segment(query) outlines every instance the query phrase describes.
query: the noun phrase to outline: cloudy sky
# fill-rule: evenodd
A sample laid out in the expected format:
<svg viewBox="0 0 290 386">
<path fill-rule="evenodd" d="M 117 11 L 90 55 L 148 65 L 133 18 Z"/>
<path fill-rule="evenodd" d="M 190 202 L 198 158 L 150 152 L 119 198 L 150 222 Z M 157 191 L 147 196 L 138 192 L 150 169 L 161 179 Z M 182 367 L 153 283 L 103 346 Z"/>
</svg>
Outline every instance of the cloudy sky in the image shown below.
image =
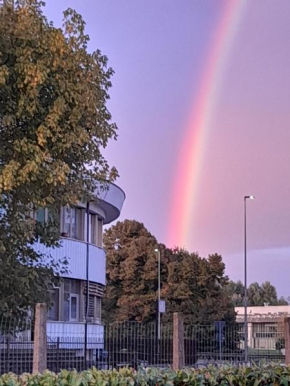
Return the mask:
<svg viewBox="0 0 290 386">
<path fill-rule="evenodd" d="M 192 179 L 198 191 L 192 198 L 187 236 L 181 245 L 204 256 L 216 252 L 223 254 L 229 276 L 234 279 L 243 278 L 243 195 L 254 194 L 257 199 L 248 203 L 248 240 L 249 282 L 269 280 L 275 284 L 280 295 L 290 295 L 290 250 L 289 246 L 290 212 L 290 6 L 289 0 L 256 0 L 247 1 L 234 34 L 230 28 L 224 38 L 228 41 L 226 61 L 223 66 L 223 77 L 219 79 L 218 95 L 207 136 L 201 147 L 203 161 L 198 178 Z M 84 16 L 91 39 L 89 50 L 100 48 L 115 71 L 109 107 L 119 127 L 119 137 L 117 143 L 111 143 L 106 153 L 110 163 L 118 168 L 120 175 L 118 183 L 126 192 L 127 198 L 121 219 L 129 218 L 142 221 L 161 243 L 176 244 L 180 240 L 168 237 L 168 228 L 178 231 L 178 221 L 173 221 L 172 195 L 175 191 L 175 203 L 184 203 L 183 185 L 177 190 L 177 165 L 180 159 L 191 113 L 200 94 L 201 81 L 208 64 L 208 56 L 226 11 L 235 0 L 62 0 L 46 0 L 45 13 L 57 26 L 61 25 L 62 11 L 71 6 Z"/>
</svg>

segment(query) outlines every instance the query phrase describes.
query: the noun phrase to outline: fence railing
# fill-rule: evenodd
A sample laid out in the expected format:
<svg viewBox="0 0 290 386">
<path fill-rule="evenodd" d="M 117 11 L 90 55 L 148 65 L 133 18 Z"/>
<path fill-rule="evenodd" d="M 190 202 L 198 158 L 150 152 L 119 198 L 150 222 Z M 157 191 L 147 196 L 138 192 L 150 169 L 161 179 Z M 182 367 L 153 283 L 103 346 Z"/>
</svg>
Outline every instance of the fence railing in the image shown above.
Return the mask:
<svg viewBox="0 0 290 386">
<path fill-rule="evenodd" d="M 33 355 L 33 322 L 32 317 L 28 316 L 21 318 L 11 317 L 4 317 L 0 318 L 0 374 L 9 372 L 13 372 L 19 374 L 32 371 Z"/>
<path fill-rule="evenodd" d="M 243 362 L 244 358 L 244 351 L 241 346 L 243 345 L 244 339 L 244 329 L 235 324 L 221 327 L 214 325 L 190 325 L 185 327 L 185 364 L 190 366 L 221 362 Z"/>
<path fill-rule="evenodd" d="M 156 325 L 152 323 L 143 324 L 135 322 L 123 322 L 105 325 L 101 333 L 94 337 L 89 337 L 86 343 L 84 336 L 80 337 L 59 335 L 45 338 L 46 343 L 43 367 L 56 372 L 62 369 L 76 369 L 80 371 L 94 366 L 100 369 L 108 369 L 124 367 L 170 367 L 174 363 L 176 352 L 179 366 L 205 366 L 209 364 L 234 363 L 244 363 L 245 336 L 243 324 L 231 324 L 217 323 L 213 325 L 182 325 L 182 329 L 176 333 L 176 326 L 172 323 L 162 326 L 160 339 L 158 339 Z M 17 321 L 0 321 L 0 373 L 13 372 L 17 374 L 33 371 L 33 358 L 36 350 L 40 351 L 44 348 L 39 343 L 33 329 L 34 323 L 27 317 L 25 322 L 17 323 Z M 289 362 L 290 356 L 286 358 L 285 353 L 290 352 L 290 320 L 286 323 L 254 324 L 248 325 L 248 356 L 250 362 L 271 361 Z"/>
<path fill-rule="evenodd" d="M 136 368 L 140 366 L 148 366 L 169 367 L 172 362 L 172 326 L 163 326 L 162 331 L 161 340 L 157 339 L 155 324 L 152 323 L 144 325 L 136 322 L 125 322 L 123 323 L 116 323 L 104 326 L 104 332 L 102 338 L 89 338 L 87 342 L 87 351 L 86 355 L 84 354 L 85 346 L 84 338 L 62 337 L 48 340 L 47 362 L 48 368 L 54 371 L 58 371 L 63 368 L 80 370 L 94 366 L 100 369 L 108 369 L 124 367 L 126 366 Z"/>
</svg>

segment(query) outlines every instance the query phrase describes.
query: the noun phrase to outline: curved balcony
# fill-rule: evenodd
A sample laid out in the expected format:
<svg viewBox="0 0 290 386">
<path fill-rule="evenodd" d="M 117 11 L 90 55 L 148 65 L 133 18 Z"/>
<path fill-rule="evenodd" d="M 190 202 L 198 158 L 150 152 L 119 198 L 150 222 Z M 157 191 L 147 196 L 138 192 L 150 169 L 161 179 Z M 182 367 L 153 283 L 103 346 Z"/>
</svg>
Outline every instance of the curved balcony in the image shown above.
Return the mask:
<svg viewBox="0 0 290 386">
<path fill-rule="evenodd" d="M 107 224 L 117 219 L 121 212 L 126 196 L 124 192 L 121 188 L 116 185 L 112 183 L 108 185 L 106 190 L 97 189 L 96 194 L 97 199 L 98 197 L 98 205 L 104 210 L 106 217 L 103 224 Z"/>
<path fill-rule="evenodd" d="M 65 258 L 68 260 L 68 273 L 64 277 L 74 278 L 75 279 L 86 280 L 86 250 L 87 246 L 86 242 L 67 238 L 61 238 L 61 246 L 58 248 L 48 248 L 40 243 L 36 243 L 33 248 L 38 252 L 51 255 L 55 261 L 59 261 Z M 106 255 L 103 249 L 93 244 L 89 244 L 89 279 L 90 281 L 105 285 L 106 271 Z"/>
</svg>

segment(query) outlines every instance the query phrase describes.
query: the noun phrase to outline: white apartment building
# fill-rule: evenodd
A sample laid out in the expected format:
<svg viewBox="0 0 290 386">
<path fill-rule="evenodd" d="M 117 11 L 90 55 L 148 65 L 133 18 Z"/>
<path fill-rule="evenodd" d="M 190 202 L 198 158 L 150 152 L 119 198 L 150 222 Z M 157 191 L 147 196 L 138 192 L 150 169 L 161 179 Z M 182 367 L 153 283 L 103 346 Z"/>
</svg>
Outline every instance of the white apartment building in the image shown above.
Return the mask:
<svg viewBox="0 0 290 386">
<path fill-rule="evenodd" d="M 58 338 L 83 338 L 84 334 L 85 314 L 87 294 L 87 266 L 88 268 L 89 290 L 89 304 L 88 315 L 89 319 L 88 330 L 88 339 L 103 337 L 103 327 L 101 321 L 101 306 L 106 276 L 106 253 L 102 246 L 103 232 L 103 226 L 110 223 L 119 217 L 125 198 L 125 193 L 116 185 L 110 184 L 107 190 L 96 195 L 96 200 L 89 203 L 89 229 L 87 229 L 87 203 L 80 203 L 74 207 L 62 207 L 60 213 L 61 248 L 47 248 L 39 243 L 34 246 L 35 250 L 43 253 L 50 254 L 53 259 L 58 260 L 67 258 L 68 262 L 67 273 L 63 278 L 63 282 L 59 288 L 55 288 L 52 294 L 53 305 L 48 312 L 47 333 L 49 339 L 54 340 Z M 38 221 L 45 221 L 48 215 L 47 210 L 41 209 L 35 215 Z M 89 243 L 87 243 L 87 232 L 89 232 Z"/>
</svg>

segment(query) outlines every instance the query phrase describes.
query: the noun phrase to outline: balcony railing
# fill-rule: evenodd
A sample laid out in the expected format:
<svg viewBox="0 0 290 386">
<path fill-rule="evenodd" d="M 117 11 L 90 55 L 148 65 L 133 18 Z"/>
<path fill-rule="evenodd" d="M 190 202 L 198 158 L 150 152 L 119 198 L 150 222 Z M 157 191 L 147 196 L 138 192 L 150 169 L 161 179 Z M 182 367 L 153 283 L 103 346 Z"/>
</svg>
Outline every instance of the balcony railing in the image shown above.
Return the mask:
<svg viewBox="0 0 290 386">
<path fill-rule="evenodd" d="M 35 250 L 40 253 L 47 254 L 57 261 L 62 261 L 65 257 L 68 261 L 68 264 L 66 277 L 83 280 L 86 280 L 87 256 L 87 244 L 86 242 L 68 238 L 61 238 L 61 246 L 58 248 L 49 248 L 40 243 L 34 245 Z M 93 244 L 89 244 L 89 280 L 98 283 L 105 284 L 106 266 L 106 258 L 105 251 L 101 248 Z"/>
</svg>

